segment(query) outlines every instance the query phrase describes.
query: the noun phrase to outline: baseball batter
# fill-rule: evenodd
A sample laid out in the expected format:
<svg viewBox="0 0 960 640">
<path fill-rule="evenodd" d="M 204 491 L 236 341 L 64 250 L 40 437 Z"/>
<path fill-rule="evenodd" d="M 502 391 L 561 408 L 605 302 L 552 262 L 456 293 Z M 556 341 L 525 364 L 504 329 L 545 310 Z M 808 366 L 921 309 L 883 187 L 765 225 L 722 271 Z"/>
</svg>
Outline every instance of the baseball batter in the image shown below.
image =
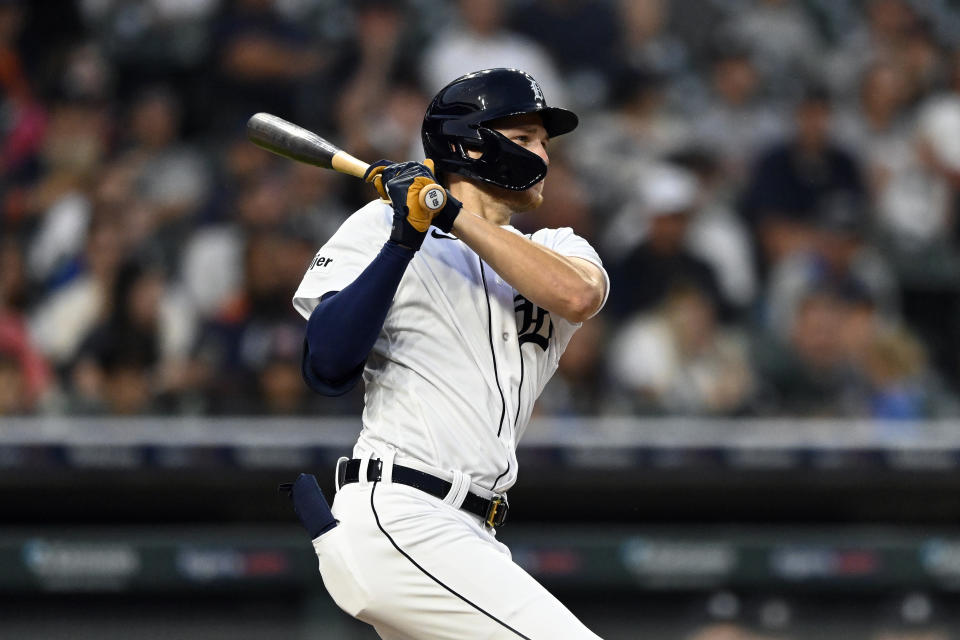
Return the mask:
<svg viewBox="0 0 960 640">
<path fill-rule="evenodd" d="M 294 306 L 308 320 L 303 361 L 304 377 L 313 390 L 329 395 L 343 394 L 363 378 L 366 398 L 361 431 L 351 459 L 340 459 L 332 517 L 318 489 L 305 490 L 301 479 L 294 487 L 294 506 L 312 534 L 325 586 L 342 610 L 372 625 L 383 639 L 598 638 L 515 562 L 494 535 L 509 510 L 506 493 L 518 477 L 516 450 L 537 399 L 577 327 L 601 309 L 608 293 L 608 278 L 594 249 L 569 228 L 544 229 L 525 236 L 510 225 L 511 216 L 540 205 L 550 139 L 576 128 L 574 113 L 547 105 L 539 85 L 529 74 L 513 69 L 489 69 L 458 78 L 440 91 L 427 108 L 422 131 L 426 162 L 375 163 L 366 175 L 383 196 L 355 212 L 317 253 L 295 295 Z M 436 211 L 428 210 L 418 195 L 435 181 L 446 187 L 446 204 Z"/>
</svg>

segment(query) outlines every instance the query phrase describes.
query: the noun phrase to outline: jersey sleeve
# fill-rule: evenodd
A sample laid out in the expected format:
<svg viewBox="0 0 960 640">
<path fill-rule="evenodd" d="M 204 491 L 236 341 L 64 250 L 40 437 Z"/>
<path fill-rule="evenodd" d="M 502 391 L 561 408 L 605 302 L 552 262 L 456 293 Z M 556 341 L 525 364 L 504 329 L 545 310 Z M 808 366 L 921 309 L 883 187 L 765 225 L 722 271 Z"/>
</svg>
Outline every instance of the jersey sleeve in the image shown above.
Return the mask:
<svg viewBox="0 0 960 640">
<path fill-rule="evenodd" d="M 372 201 L 349 217 L 313 257 L 293 298 L 293 307 L 307 320 L 324 294 L 341 290 L 355 280 L 376 256 L 389 237 L 392 212 L 389 205 L 379 201 Z"/>
<path fill-rule="evenodd" d="M 602 272 L 605 284 L 603 300 L 596 313 L 605 305 L 609 295 L 610 283 L 609 277 L 596 250 L 591 246 L 587 240 L 576 234 L 569 226 L 557 229 L 542 229 L 530 236 L 533 241 L 568 257 L 574 257 L 584 259 L 596 265 Z"/>
<path fill-rule="evenodd" d="M 597 312 L 605 305 L 609 294 L 610 284 L 609 277 L 598 254 L 584 238 L 575 234 L 570 227 L 555 229 L 542 229 L 536 232 L 531 236 L 531 240 L 568 257 L 582 258 L 594 264 L 601 269 L 605 284 L 605 288 L 603 300 Z M 552 321 L 554 328 L 551 339 L 551 347 L 550 352 L 552 360 L 556 363 L 565 350 L 573 335 L 582 323 L 574 323 L 558 316 Z"/>
</svg>

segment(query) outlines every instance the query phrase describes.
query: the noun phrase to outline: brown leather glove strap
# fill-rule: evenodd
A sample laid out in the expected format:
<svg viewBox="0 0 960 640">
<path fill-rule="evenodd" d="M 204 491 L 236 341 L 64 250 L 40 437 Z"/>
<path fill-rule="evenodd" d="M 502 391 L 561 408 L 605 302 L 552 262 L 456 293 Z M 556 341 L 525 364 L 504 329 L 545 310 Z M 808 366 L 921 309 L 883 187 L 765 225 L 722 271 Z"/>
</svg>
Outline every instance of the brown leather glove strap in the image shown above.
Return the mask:
<svg viewBox="0 0 960 640">
<path fill-rule="evenodd" d="M 382 200 L 389 202 L 390 198 L 383 183 L 382 171 L 392 163 L 387 160 L 382 160 L 370 165 L 364 176 L 364 180 L 368 183 L 373 184 Z"/>
</svg>

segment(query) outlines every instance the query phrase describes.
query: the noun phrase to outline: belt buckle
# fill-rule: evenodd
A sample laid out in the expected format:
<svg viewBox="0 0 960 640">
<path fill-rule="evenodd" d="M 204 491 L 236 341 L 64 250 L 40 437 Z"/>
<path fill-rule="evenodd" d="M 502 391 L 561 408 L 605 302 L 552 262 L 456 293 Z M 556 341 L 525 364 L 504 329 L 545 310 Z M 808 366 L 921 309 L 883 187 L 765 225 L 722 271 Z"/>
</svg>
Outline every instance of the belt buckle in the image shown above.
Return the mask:
<svg viewBox="0 0 960 640">
<path fill-rule="evenodd" d="M 488 527 L 494 528 L 502 526 L 505 522 L 509 509 L 509 505 L 506 494 L 495 496 L 489 503 L 485 521 Z"/>
</svg>

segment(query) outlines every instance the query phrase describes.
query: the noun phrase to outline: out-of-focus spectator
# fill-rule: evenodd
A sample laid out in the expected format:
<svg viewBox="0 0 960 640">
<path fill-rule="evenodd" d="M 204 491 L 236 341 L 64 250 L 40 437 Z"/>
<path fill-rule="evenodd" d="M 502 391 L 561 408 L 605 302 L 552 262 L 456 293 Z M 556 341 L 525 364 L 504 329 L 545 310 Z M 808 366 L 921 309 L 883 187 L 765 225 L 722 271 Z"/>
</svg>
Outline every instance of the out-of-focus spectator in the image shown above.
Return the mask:
<svg viewBox="0 0 960 640">
<path fill-rule="evenodd" d="M 190 360 L 196 334 L 194 314 L 185 297 L 168 285 L 164 273 L 158 266 L 135 261 L 124 264 L 115 279 L 110 297 L 110 313 L 90 331 L 79 348 L 76 365 L 72 373 L 74 405 L 81 411 L 139 413 L 179 410 L 181 403 L 199 381 L 199 373 Z"/>
<path fill-rule="evenodd" d="M 774 146 L 760 156 L 753 169 L 743 197 L 742 211 L 756 232 L 762 257 L 767 265 L 775 264 L 793 252 L 808 250 L 815 241 L 813 234 L 818 209 L 827 199 L 842 196 L 855 200 L 865 196 L 859 168 L 854 157 L 846 150 L 831 140 L 830 133 L 832 106 L 827 94 L 816 88 L 810 88 L 795 109 L 795 132 L 785 141 Z"/>
<path fill-rule="evenodd" d="M 694 133 L 699 144 L 713 150 L 721 160 L 726 178 L 739 187 L 744 181 L 755 153 L 781 136 L 785 130 L 781 113 L 763 98 L 759 74 L 748 52 L 738 43 L 722 41 L 717 43 L 715 53 L 710 62 L 710 80 L 711 92 L 708 100 L 698 113 L 693 114 Z"/>
<path fill-rule="evenodd" d="M 668 29 L 671 15 L 671 4 L 662 0 L 619 0 L 616 4 L 621 23 L 622 61 L 629 67 L 645 69 L 669 83 L 681 81 L 690 70 L 686 44 Z"/>
<path fill-rule="evenodd" d="M 945 90 L 931 97 L 921 105 L 918 118 L 918 131 L 917 150 L 920 161 L 927 170 L 948 186 L 950 194 L 949 210 L 943 214 L 944 222 L 937 226 L 937 236 L 946 231 L 949 235 L 955 235 L 960 227 L 956 222 L 957 208 L 957 195 L 960 191 L 960 49 L 952 54 L 949 79 Z"/>
<path fill-rule="evenodd" d="M 458 4 L 460 20 L 442 31 L 432 42 L 424 53 L 421 69 L 425 91 L 431 95 L 456 78 L 479 69 L 505 67 L 522 69 L 534 77 L 541 86 L 549 104 L 568 104 L 565 86 L 547 52 L 534 41 L 508 30 L 505 25 L 505 8 L 503 0 L 460 0 Z"/>
<path fill-rule="evenodd" d="M 586 321 L 573 337 L 568 345 L 553 377 L 547 384 L 537 401 L 535 409 L 538 415 L 557 416 L 595 415 L 608 411 L 609 389 L 610 383 L 603 366 L 603 356 L 606 325 L 600 317 Z"/>
<path fill-rule="evenodd" d="M 26 378 L 25 373 L 18 358 L 12 354 L 0 349 L 0 416 L 29 414 L 33 408 L 27 401 L 28 396 Z"/>
<path fill-rule="evenodd" d="M 649 165 L 681 149 L 691 141 L 691 128 L 687 122 L 674 114 L 666 107 L 662 79 L 646 70 L 637 68 L 627 68 L 618 75 L 611 98 L 612 108 L 583 123 L 582 128 L 574 133 L 572 146 L 577 150 L 572 159 L 594 187 L 591 191 L 591 200 L 600 211 L 608 212 L 629 203 L 630 198 L 634 197 L 637 181 Z"/>
<path fill-rule="evenodd" d="M 238 295 L 243 285 L 243 251 L 248 239 L 260 233 L 276 231 L 287 221 L 290 214 L 287 186 L 284 175 L 273 173 L 261 176 L 261 180 L 252 180 L 233 197 L 231 206 L 235 208 L 234 218 L 205 228 L 191 236 L 183 252 L 182 276 L 192 301 L 202 316 L 210 317 L 218 313 Z"/>
<path fill-rule="evenodd" d="M 422 107 L 414 120 L 410 116 L 409 102 L 424 105 L 428 97 L 420 95 L 414 84 L 417 60 L 404 40 L 407 29 L 407 12 L 404 5 L 392 1 L 354 4 L 355 34 L 332 67 L 336 74 L 347 76 L 341 79 L 331 79 L 332 83 L 343 83 L 336 104 L 336 123 L 343 137 L 342 144 L 359 157 L 388 157 L 406 161 L 412 136 L 423 116 Z M 411 94 L 411 100 L 403 100 Z"/>
<path fill-rule="evenodd" d="M 274 331 L 268 356 L 257 372 L 257 393 L 256 400 L 247 410 L 252 412 L 276 415 L 315 415 L 319 408 L 316 401 L 317 397 L 304 385 L 300 369 L 302 353 L 302 337 L 299 331 L 293 330 Z"/>
<path fill-rule="evenodd" d="M 759 340 L 755 346 L 754 355 L 758 370 L 758 380 L 762 382 L 758 407 L 761 413 L 774 413 L 778 415 L 810 417 L 833 417 L 857 415 L 862 394 L 862 383 L 849 359 L 843 332 L 837 329 L 846 326 L 851 303 L 839 292 L 829 289 L 815 289 L 806 293 L 797 304 L 787 341 L 773 340 Z"/>
<path fill-rule="evenodd" d="M 290 216 L 288 226 L 304 238 L 310 240 L 312 246 L 319 247 L 329 239 L 351 212 L 348 206 L 343 203 L 336 192 L 336 184 L 340 178 L 332 172 L 301 163 L 290 166 L 286 191 L 289 201 Z"/>
<path fill-rule="evenodd" d="M 614 385 L 621 391 L 628 411 L 655 412 L 684 415 L 729 415 L 746 408 L 753 388 L 753 374 L 751 370 L 745 341 L 733 332 L 720 328 L 717 323 L 717 312 L 710 297 L 694 285 L 678 282 L 668 291 L 660 309 L 653 313 L 640 314 L 627 321 L 613 338 L 609 358 Z"/>
<path fill-rule="evenodd" d="M 699 185 L 699 207 L 693 219 L 687 234 L 687 243 L 692 252 L 710 264 L 717 276 L 723 297 L 738 311 L 744 311 L 753 303 L 758 287 L 750 232 L 732 205 L 732 195 L 729 191 L 729 185 L 723 178 L 721 167 L 715 155 L 705 149 L 693 148 L 675 155 L 671 158 L 676 164 L 690 171 L 697 177 Z"/>
<path fill-rule="evenodd" d="M 915 137 L 914 130 L 910 130 L 889 142 L 890 146 L 883 155 L 876 154 L 873 159 L 872 173 L 878 225 L 885 238 L 894 250 L 906 256 L 916 256 L 942 246 L 953 229 L 952 194 L 949 181 L 928 162 L 932 157 L 923 153 L 928 147 L 923 146 L 923 137 L 919 140 Z M 937 134 L 947 133 L 940 130 Z"/>
<path fill-rule="evenodd" d="M 146 74 L 175 71 L 200 64 L 208 52 L 209 40 L 207 31 L 209 22 L 221 0 L 143 0 L 136 2 L 125 0 L 81 0 L 78 4 L 85 22 L 105 47 L 108 54 L 122 66 L 129 67 L 131 72 Z"/>
<path fill-rule="evenodd" d="M 269 174 L 278 163 L 277 157 L 250 143 L 243 127 L 237 127 L 233 132 L 217 140 L 221 151 L 214 160 L 211 194 L 207 205 L 199 212 L 198 227 L 223 223 L 232 219 L 235 215 L 236 194 L 248 188 L 263 177 Z"/>
<path fill-rule="evenodd" d="M 20 3 L 7 2 L 0 5 L 0 105 L 3 115 L 0 119 L 0 131 L 3 141 L 0 145 L 0 175 L 17 174 L 37 153 L 43 138 L 46 119 L 45 108 L 35 97 L 34 90 L 28 78 L 23 57 L 17 46 L 23 28 L 24 8 Z M 10 216 L 9 210 L 1 219 Z"/>
<path fill-rule="evenodd" d="M 413 82 L 404 81 L 393 84 L 388 91 L 385 98 L 380 101 L 381 109 L 374 117 L 368 133 L 368 143 L 372 149 L 376 150 L 376 155 L 381 157 L 411 159 L 419 159 L 424 156 L 419 131 L 423 118 L 424 106 L 430 98 L 422 93 Z"/>
<path fill-rule="evenodd" d="M 800 88 L 795 84 L 814 73 L 817 68 L 823 48 L 821 39 L 809 13 L 795 0 L 752 0 L 751 5 L 734 12 L 729 20 L 719 30 L 747 47 L 766 87 L 779 96 Z"/>
<path fill-rule="evenodd" d="M 840 110 L 833 121 L 838 140 L 855 152 L 863 166 L 868 184 L 874 194 L 878 194 L 884 188 L 900 157 L 909 152 L 909 147 L 912 142 L 912 120 L 907 111 L 908 92 L 904 70 L 901 66 L 888 62 L 878 62 L 867 69 L 861 77 L 858 98 L 853 104 Z"/>
<path fill-rule="evenodd" d="M 620 32 L 619 15 L 608 1 L 601 0 L 534 0 L 520 6 L 514 14 L 511 23 L 517 31 L 536 41 L 546 49 L 557 64 L 578 103 L 595 107 L 603 103 L 614 80 L 613 73 L 620 64 L 618 54 L 623 36 Z"/>
<path fill-rule="evenodd" d="M 59 102 L 50 111 L 50 117 L 38 160 L 43 172 L 28 188 L 22 213 L 21 227 L 33 230 L 27 255 L 30 278 L 42 286 L 55 286 L 70 275 L 62 271 L 81 252 L 92 213 L 90 191 L 92 184 L 98 177 L 109 148 L 109 120 L 105 107 L 99 104 L 83 102 Z"/>
<path fill-rule="evenodd" d="M 130 137 L 119 160 L 125 167 L 133 172 L 133 199 L 147 211 L 145 243 L 162 257 L 165 267 L 172 268 L 177 264 L 183 240 L 194 227 L 194 216 L 205 203 L 211 189 L 211 173 L 207 161 L 200 152 L 180 139 L 181 108 L 175 94 L 163 87 L 154 87 L 143 91 L 130 108 L 128 129 Z"/>
<path fill-rule="evenodd" d="M 86 236 L 85 249 L 77 267 L 77 275 L 41 302 L 30 318 L 30 330 L 40 351 L 57 367 L 66 367 L 70 365 L 83 339 L 105 315 L 118 268 L 126 254 L 128 247 L 124 246 L 120 224 L 113 220 L 95 218 Z"/>
<path fill-rule="evenodd" d="M 28 299 L 25 267 L 20 248 L 13 238 L 0 241 L 0 390 L 0 415 L 23 414 L 34 412 L 40 408 L 53 382 L 50 369 L 42 355 L 36 350 L 28 330 L 24 309 Z"/>
<path fill-rule="evenodd" d="M 115 68 L 105 56 L 97 43 L 93 41 L 83 41 L 73 47 L 66 56 L 59 89 L 65 97 L 75 100 L 94 102 L 107 102 L 115 96 L 117 79 Z"/>
<path fill-rule="evenodd" d="M 661 165 L 646 174 L 641 184 L 638 201 L 630 205 L 610 224 L 604 245 L 615 257 L 608 263 L 612 293 L 606 309 L 619 318 L 654 309 L 661 303 L 672 286 L 678 282 L 692 282 L 704 292 L 724 315 L 729 307 L 722 294 L 716 274 L 710 264 L 694 254 L 687 246 L 687 231 L 698 203 L 697 182 L 695 176 L 674 166 Z"/>
<path fill-rule="evenodd" d="M 866 69 L 878 61 L 895 59 L 905 49 L 906 41 L 917 23 L 918 16 L 908 0 L 870 0 L 863 4 L 863 20 L 847 33 L 836 49 L 830 54 L 826 67 L 831 89 L 835 95 L 842 98 L 851 97 L 858 87 L 858 80 Z"/>
<path fill-rule="evenodd" d="M 960 253 L 957 242 L 958 232 L 957 218 L 960 187 L 960 92 L 960 55 L 954 53 L 951 59 L 949 81 L 943 91 L 926 100 L 919 106 L 915 127 L 904 136 L 899 156 L 892 156 L 883 190 L 878 193 L 883 247 L 895 267 L 902 291 L 904 314 L 910 325 L 920 333 L 936 366 L 946 378 L 955 384 L 960 380 L 960 333 L 956 320 L 960 315 Z"/>
<path fill-rule="evenodd" d="M 936 38 L 934 30 L 928 19 L 918 19 L 906 33 L 899 57 L 899 62 L 903 65 L 908 83 L 908 96 L 912 103 L 919 102 L 929 95 L 943 80 L 948 71 L 945 57 L 942 53 L 940 43 Z"/>
<path fill-rule="evenodd" d="M 209 373 L 205 384 L 210 412 L 221 414 L 270 413 L 286 407 L 290 410 L 335 413 L 356 407 L 357 392 L 318 406 L 311 402 L 317 397 L 306 393 L 290 394 L 290 369 L 299 374 L 303 332 L 303 322 L 290 303 L 290 291 L 294 290 L 314 249 L 307 243 L 287 237 L 275 231 L 262 231 L 247 238 L 243 255 L 242 288 L 229 298 L 216 315 L 205 324 L 200 341 L 198 356 Z M 275 370 L 280 365 L 287 368 L 286 373 Z"/>
<path fill-rule="evenodd" d="M 901 330 L 894 329 L 879 333 L 870 344 L 865 365 L 865 372 L 870 385 L 869 407 L 868 414 L 872 418 L 888 420 L 895 419 L 922 419 L 931 415 L 928 393 L 925 388 L 926 361 L 922 348 L 915 337 Z"/>
<path fill-rule="evenodd" d="M 881 255 L 867 240 L 867 216 L 863 211 L 864 204 L 842 192 L 818 204 L 815 219 L 811 221 L 809 249 L 793 251 L 773 266 L 768 276 L 764 313 L 767 329 L 783 337 L 789 334 L 797 305 L 806 292 L 816 288 L 828 288 L 855 293 L 869 299 L 879 315 L 888 321 L 893 321 L 899 316 L 898 285 L 893 272 Z"/>
<path fill-rule="evenodd" d="M 311 80 L 323 69 L 326 57 L 318 43 L 303 26 L 289 19 L 278 11 L 275 0 L 232 0 L 225 9 L 212 23 L 213 40 L 212 48 L 221 81 L 214 85 L 221 94 L 216 97 L 217 113 L 211 116 L 213 125 L 231 128 L 257 111 L 267 111 L 296 121 L 299 94 L 309 86 Z"/>
</svg>

